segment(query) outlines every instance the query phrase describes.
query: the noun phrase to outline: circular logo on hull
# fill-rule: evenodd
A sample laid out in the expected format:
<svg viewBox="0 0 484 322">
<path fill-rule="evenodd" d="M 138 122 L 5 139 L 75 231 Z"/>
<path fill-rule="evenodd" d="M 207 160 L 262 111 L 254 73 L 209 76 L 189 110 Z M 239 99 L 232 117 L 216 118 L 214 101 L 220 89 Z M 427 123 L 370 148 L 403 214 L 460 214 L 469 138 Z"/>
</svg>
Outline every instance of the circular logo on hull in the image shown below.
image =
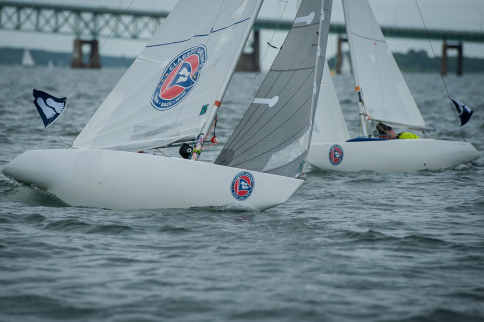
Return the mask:
<svg viewBox="0 0 484 322">
<path fill-rule="evenodd" d="M 165 69 L 152 95 L 151 104 L 156 110 L 167 110 L 172 108 L 183 100 L 195 86 L 200 77 L 200 73 L 205 64 L 207 56 L 206 53 L 207 51 L 205 45 L 199 45 L 186 50 L 179 54 L 176 58 L 171 61 Z"/>
<path fill-rule="evenodd" d="M 240 201 L 246 200 L 252 193 L 254 189 L 254 182 L 255 184 L 254 178 L 250 172 L 243 171 L 237 174 L 234 178 L 231 185 L 231 191 L 234 198 Z"/>
<path fill-rule="evenodd" d="M 332 146 L 331 147 L 329 153 L 329 160 L 331 164 L 335 166 L 341 163 L 343 159 L 343 151 L 342 147 L 336 144 Z"/>
</svg>

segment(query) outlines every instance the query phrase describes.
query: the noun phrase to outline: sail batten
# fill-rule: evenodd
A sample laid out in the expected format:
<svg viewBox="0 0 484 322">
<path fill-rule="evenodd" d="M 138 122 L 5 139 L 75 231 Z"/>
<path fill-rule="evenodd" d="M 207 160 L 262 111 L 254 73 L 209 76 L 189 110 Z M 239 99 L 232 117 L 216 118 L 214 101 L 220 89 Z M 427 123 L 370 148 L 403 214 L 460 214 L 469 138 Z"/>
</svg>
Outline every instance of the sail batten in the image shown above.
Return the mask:
<svg viewBox="0 0 484 322">
<path fill-rule="evenodd" d="M 386 43 L 386 40 L 382 39 L 380 39 L 372 37 L 364 36 L 353 32 L 350 34 L 356 37 L 368 40 L 373 41 L 384 43 Z"/>
<path fill-rule="evenodd" d="M 178 41 L 171 42 L 169 43 L 155 44 L 151 45 L 147 45 L 146 48 L 158 47 L 163 46 L 174 44 L 176 44 L 186 42 L 192 39 L 192 38 L 201 37 L 206 37 L 213 33 L 221 31 L 235 25 L 246 21 L 250 19 L 250 17 L 248 17 L 244 19 L 234 23 L 228 26 L 220 28 L 216 30 L 211 30 L 211 32 L 206 34 L 202 34 L 194 35 L 193 37 L 186 39 Z"/>
</svg>

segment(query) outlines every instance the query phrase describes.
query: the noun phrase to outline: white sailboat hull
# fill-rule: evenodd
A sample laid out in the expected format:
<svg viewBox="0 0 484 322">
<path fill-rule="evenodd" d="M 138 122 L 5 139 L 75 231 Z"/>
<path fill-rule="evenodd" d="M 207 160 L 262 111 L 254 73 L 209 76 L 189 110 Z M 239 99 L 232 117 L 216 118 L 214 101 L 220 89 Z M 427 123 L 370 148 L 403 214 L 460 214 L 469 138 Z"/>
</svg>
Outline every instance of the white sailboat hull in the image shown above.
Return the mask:
<svg viewBox="0 0 484 322">
<path fill-rule="evenodd" d="M 366 141 L 356 142 L 322 143 L 311 144 L 308 157 L 308 162 L 314 166 L 322 170 L 326 170 L 348 172 L 354 172 L 367 170 L 379 172 L 393 172 L 448 168 L 468 163 L 479 158 L 479 153 L 471 144 L 466 142 L 425 139 L 417 139 L 403 140 Z M 330 160 L 330 150 L 335 144 L 340 146 L 343 154 L 342 158 Z"/>
<path fill-rule="evenodd" d="M 81 149 L 34 150 L 23 153 L 4 167 L 3 174 L 21 183 L 32 185 L 52 193 L 67 204 L 73 206 L 95 207 L 121 210 L 166 208 L 217 207 L 228 207 L 232 209 L 255 210 L 263 210 L 284 203 L 297 191 L 304 181 L 302 180 L 201 162 L 169 157 L 109 150 Z M 251 195 L 244 200 L 237 200 L 232 193 L 235 177 L 242 172 L 249 172 L 253 177 L 253 185 Z"/>
</svg>

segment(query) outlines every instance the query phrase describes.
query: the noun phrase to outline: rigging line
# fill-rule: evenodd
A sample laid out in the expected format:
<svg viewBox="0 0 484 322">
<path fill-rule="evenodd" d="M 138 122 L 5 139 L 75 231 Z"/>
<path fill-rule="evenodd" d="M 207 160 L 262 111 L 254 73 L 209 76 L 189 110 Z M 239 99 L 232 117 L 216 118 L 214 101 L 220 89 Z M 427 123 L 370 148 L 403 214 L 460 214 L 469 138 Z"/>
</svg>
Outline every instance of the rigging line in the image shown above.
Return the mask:
<svg viewBox="0 0 484 322">
<path fill-rule="evenodd" d="M 277 31 L 285 11 L 287 7 L 287 5 L 289 1 L 285 1 L 285 4 L 281 14 L 277 23 L 270 41 L 268 42 L 269 46 L 272 42 Z M 243 105 L 245 106 L 250 93 L 254 85 L 256 77 L 255 76 L 252 80 L 251 84 L 243 101 Z M 265 59 L 269 49 L 269 47 L 267 47 L 265 51 L 261 61 L 259 62 L 257 72 L 256 70 L 256 75 L 261 72 L 261 67 Z M 243 109 L 240 109 L 238 113 L 238 118 L 239 116 L 239 119 Z"/>
<path fill-rule="evenodd" d="M 215 127 L 217 122 L 217 118 L 216 118 L 213 123 L 211 127 L 207 133 L 207 134 L 204 139 L 203 141 L 204 143 L 210 134 L 213 128 L 214 129 Z M 202 147 L 200 150 L 201 150 L 204 148 Z"/>
<path fill-rule="evenodd" d="M 83 77 L 91 65 L 94 60 L 99 54 L 101 50 L 109 39 L 119 23 L 120 19 L 121 21 L 121 16 L 120 16 L 117 21 L 114 27 L 108 36 L 99 48 L 97 52 L 93 55 L 92 59 L 89 62 L 87 66 L 74 84 L 69 91 L 67 96 L 67 100 L 68 100 L 72 92 L 77 85 Z M 123 14 L 127 13 L 131 6 L 135 0 L 132 0 L 128 7 L 127 7 L 123 13 Z M 82 49 L 81 51 L 81 57 L 82 55 Z M 72 142 L 71 144 L 68 146 L 72 146 Z"/>
<path fill-rule="evenodd" d="M 117 20 L 115 25 L 107 37 L 99 48 L 98 50 L 89 62 L 87 66 L 84 70 L 83 72 L 75 83 L 72 87 L 67 96 L 69 98 L 70 95 L 79 82 L 83 77 L 93 62 L 99 54 L 101 50 L 109 39 L 113 33 L 122 18 L 120 17 L 125 14 L 126 14 L 134 2 L 136 0 L 132 0 L 131 2 Z"/>
<path fill-rule="evenodd" d="M 448 98 L 450 95 L 448 89 L 443 76 L 441 73 L 439 63 L 436 56 L 433 46 L 429 37 L 428 38 L 429 44 L 431 48 L 434 60 L 437 66 L 437 70 L 438 70 L 444 87 L 446 91 Z M 423 25 L 426 34 L 428 35 L 427 27 L 426 26 L 417 0 L 415 0 L 416 5 Z M 458 115 L 457 115 L 455 110 L 452 105 L 452 103 L 449 99 L 449 103 L 456 119 L 457 123 L 459 124 Z M 461 133 L 462 137 L 465 143 L 465 137 L 461 127 L 459 126 L 459 129 Z"/>
<path fill-rule="evenodd" d="M 42 132 L 38 134 L 38 136 L 34 140 L 31 146 L 28 150 L 32 150 L 34 146 L 37 146 L 37 144 L 40 138 L 44 135 L 45 135 L 46 129 L 45 127 Z"/>
</svg>

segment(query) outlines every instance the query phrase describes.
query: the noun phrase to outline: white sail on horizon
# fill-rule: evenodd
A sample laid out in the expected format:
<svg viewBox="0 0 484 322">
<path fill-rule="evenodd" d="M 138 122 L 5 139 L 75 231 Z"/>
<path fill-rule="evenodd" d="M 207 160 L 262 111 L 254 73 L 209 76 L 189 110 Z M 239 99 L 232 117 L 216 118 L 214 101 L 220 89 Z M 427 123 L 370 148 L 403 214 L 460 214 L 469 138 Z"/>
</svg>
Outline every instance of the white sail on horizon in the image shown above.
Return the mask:
<svg viewBox="0 0 484 322">
<path fill-rule="evenodd" d="M 35 62 L 32 57 L 30 51 L 27 49 L 25 49 L 23 53 L 22 62 L 21 60 L 21 65 L 24 67 L 33 67 L 35 66 Z"/>
</svg>

